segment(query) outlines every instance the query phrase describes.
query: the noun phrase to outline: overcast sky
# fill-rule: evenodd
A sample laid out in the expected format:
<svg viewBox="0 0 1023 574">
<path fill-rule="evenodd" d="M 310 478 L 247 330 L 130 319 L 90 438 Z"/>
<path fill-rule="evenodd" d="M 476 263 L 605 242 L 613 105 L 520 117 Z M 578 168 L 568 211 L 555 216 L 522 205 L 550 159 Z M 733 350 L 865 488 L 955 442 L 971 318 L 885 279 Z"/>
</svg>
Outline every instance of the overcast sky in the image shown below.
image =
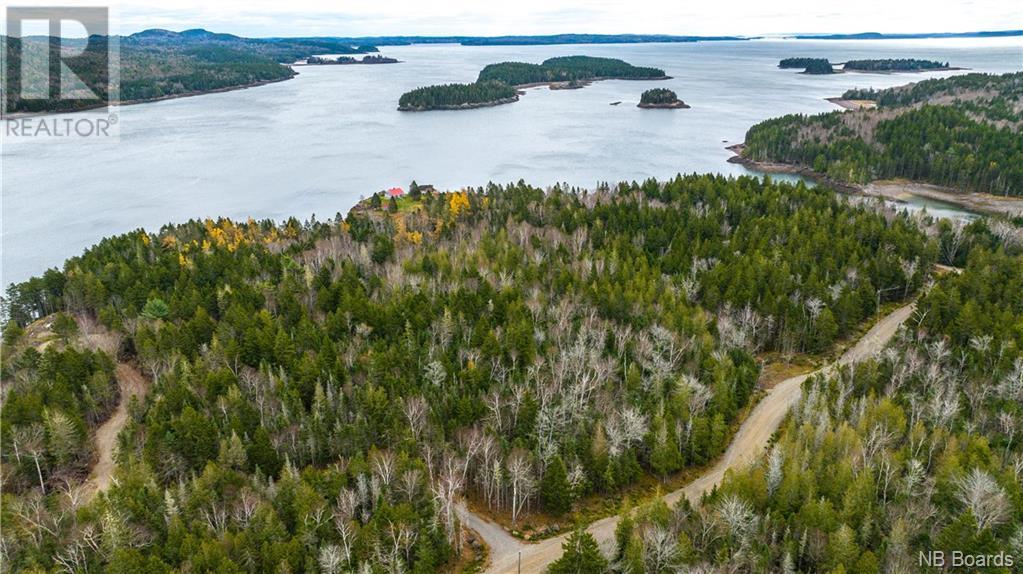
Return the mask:
<svg viewBox="0 0 1023 574">
<path fill-rule="evenodd" d="M 726 0 L 711 1 L 671 0 L 363 0 L 356 2 L 336 0 L 125 0 L 111 3 L 115 16 L 115 30 L 125 34 L 156 27 L 177 30 L 199 27 L 246 36 L 285 36 L 308 35 L 343 36 L 392 35 L 479 35 L 581 33 L 657 33 L 687 35 L 749 35 L 812 32 L 844 33 L 869 31 L 884 32 L 956 32 L 1023 28 L 1023 0 L 970 0 L 955 2 L 944 0 Z M 11 4 L 101 5 L 103 0 L 46 2 L 22 1 Z"/>
</svg>

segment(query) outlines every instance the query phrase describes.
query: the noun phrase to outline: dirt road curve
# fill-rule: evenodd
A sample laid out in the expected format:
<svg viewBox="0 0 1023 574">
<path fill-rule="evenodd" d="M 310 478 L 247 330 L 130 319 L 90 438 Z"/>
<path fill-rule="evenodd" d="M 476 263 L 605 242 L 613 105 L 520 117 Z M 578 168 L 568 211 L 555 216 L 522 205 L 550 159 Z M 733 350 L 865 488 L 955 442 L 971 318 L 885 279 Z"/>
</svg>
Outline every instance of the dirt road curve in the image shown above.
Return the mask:
<svg viewBox="0 0 1023 574">
<path fill-rule="evenodd" d="M 517 556 L 518 552 L 527 548 L 526 544 L 512 536 L 501 526 L 471 512 L 461 501 L 455 508 L 459 518 L 466 527 L 474 531 L 486 542 L 491 556 Z"/>
<path fill-rule="evenodd" d="M 713 468 L 686 486 L 665 496 L 665 501 L 671 506 L 684 496 L 694 503 L 721 482 L 727 470 L 742 467 L 754 461 L 765 449 L 770 438 L 782 423 L 791 407 L 798 402 L 803 381 L 813 374 L 831 369 L 834 364 L 813 373 L 797 376 L 784 381 L 768 391 L 739 429 L 726 452 Z M 521 573 L 539 573 L 561 555 L 565 535 L 532 544 L 524 544 L 513 538 L 497 525 L 471 514 L 463 507 L 460 512 L 466 525 L 476 531 L 490 547 L 490 564 L 488 574 L 514 574 L 519 572 L 519 553 L 521 550 Z M 836 364 L 845 365 L 861 361 L 881 351 L 907 319 L 912 315 L 914 304 L 909 304 L 896 310 L 878 323 L 851 348 L 840 357 Z M 611 516 L 593 523 L 588 529 L 606 551 L 610 550 L 619 516 Z"/>
<path fill-rule="evenodd" d="M 98 454 L 98 460 L 82 488 L 89 499 L 97 493 L 105 490 L 110 486 L 115 465 L 113 457 L 118 435 L 128 421 L 128 407 L 133 397 L 144 398 L 149 388 L 148 380 L 130 363 L 119 362 L 114 373 L 120 389 L 120 397 L 118 405 L 108 419 L 97 428 L 94 438 L 95 447 Z M 83 330 L 83 342 L 91 348 L 103 350 L 112 357 L 116 356 L 119 338 L 105 330 L 80 318 L 79 322 Z"/>
</svg>

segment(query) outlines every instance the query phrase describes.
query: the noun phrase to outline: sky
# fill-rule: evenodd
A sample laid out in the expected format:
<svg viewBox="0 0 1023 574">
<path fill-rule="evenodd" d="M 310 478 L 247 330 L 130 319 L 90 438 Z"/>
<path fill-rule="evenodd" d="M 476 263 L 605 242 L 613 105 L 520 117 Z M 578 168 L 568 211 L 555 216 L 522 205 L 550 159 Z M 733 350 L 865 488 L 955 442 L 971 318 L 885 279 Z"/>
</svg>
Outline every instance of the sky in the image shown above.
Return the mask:
<svg viewBox="0 0 1023 574">
<path fill-rule="evenodd" d="M 127 34 L 150 28 L 183 29 L 200 28 L 246 36 L 498 35 L 531 35 L 565 33 L 655 33 L 681 35 L 766 35 L 800 33 L 902 32 L 907 33 L 1023 29 L 1023 2 L 1015 0 L 969 0 L 954 2 L 947 0 L 729 0 L 725 1 L 659 0 L 417 0 L 287 0 L 117 0 L 111 3 L 114 32 Z M 69 1 L 14 0 L 15 5 L 101 5 L 103 0 Z"/>
</svg>

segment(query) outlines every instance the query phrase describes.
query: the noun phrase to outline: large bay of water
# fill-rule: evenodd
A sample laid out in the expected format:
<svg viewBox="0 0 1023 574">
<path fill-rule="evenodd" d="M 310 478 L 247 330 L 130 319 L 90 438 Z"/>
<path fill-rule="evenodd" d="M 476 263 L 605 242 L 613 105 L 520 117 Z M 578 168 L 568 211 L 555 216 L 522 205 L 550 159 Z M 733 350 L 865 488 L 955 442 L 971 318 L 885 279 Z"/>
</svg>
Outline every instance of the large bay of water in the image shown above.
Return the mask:
<svg viewBox="0 0 1023 574">
<path fill-rule="evenodd" d="M 106 236 L 201 217 L 263 218 L 330 217 L 376 191 L 415 180 L 445 189 L 521 180 L 543 187 L 561 182 L 590 188 L 600 181 L 637 180 L 689 172 L 745 173 L 743 167 L 727 163 L 726 144 L 740 142 L 749 126 L 764 119 L 792 112 L 814 113 L 836 109 L 823 99 L 853 87 L 888 87 L 946 73 L 881 75 L 853 74 L 810 76 L 776 68 L 777 60 L 790 56 L 821 56 L 838 62 L 854 58 L 912 57 L 941 60 L 978 71 L 1000 73 L 1022 69 L 1023 42 L 1020 38 L 901 41 L 805 41 L 781 40 L 664 44 L 509 47 L 416 46 L 385 48 L 382 53 L 402 59 L 398 65 L 301 67 L 296 79 L 256 88 L 124 107 L 120 110 L 120 137 L 115 140 L 51 140 L 5 144 L 2 156 L 2 283 L 18 281 L 61 263 Z M 656 82 L 606 81 L 578 90 L 531 89 L 515 104 L 477 110 L 409 113 L 395 111 L 402 92 L 427 84 L 473 81 L 484 64 L 508 60 L 539 62 L 548 57 L 574 54 L 617 57 L 633 64 L 663 68 L 674 79 Z M 642 110 L 635 107 L 642 91 L 652 87 L 669 87 L 693 107 L 687 110 Z"/>
</svg>

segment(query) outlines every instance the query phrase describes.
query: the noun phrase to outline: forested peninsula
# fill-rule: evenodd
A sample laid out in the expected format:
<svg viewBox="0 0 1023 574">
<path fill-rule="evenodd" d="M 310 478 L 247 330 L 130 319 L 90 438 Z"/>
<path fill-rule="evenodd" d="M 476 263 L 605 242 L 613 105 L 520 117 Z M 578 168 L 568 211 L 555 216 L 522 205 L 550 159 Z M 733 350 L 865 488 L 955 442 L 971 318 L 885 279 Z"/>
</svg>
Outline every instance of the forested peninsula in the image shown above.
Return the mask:
<svg viewBox="0 0 1023 574">
<path fill-rule="evenodd" d="M 253 39 L 199 29 L 177 32 L 154 29 L 115 38 L 119 57 L 119 104 L 130 104 L 254 86 L 292 78 L 297 73 L 287 64 L 318 54 L 360 54 L 378 51 L 374 46 L 362 46 L 326 39 Z M 45 52 L 40 45 L 28 50 L 28 43 L 45 44 L 49 42 L 64 43 L 57 48 L 67 51 L 84 49 L 85 41 L 34 38 L 22 39 L 3 36 L 0 40 L 6 42 L 7 65 L 25 69 L 25 73 L 12 75 L 12 88 L 6 91 L 5 112 L 10 113 L 67 112 L 97 107 L 97 100 L 83 91 L 78 98 L 22 99 L 22 83 L 27 80 L 29 91 L 41 91 L 48 81 Z M 74 71 L 93 93 L 106 97 L 107 79 L 106 55 L 110 37 L 93 36 L 87 49 L 74 58 Z"/>
<path fill-rule="evenodd" d="M 884 90 L 854 89 L 843 94 L 844 99 L 876 102 L 877 108 L 806 116 L 799 114 L 768 120 L 752 127 L 747 133 L 740 159 L 756 163 L 778 163 L 809 170 L 837 182 L 864 184 L 878 179 L 901 178 L 940 185 L 968 192 L 982 192 L 998 196 L 1023 196 L 1023 72 L 1001 75 L 971 74 L 942 79 L 934 79 Z"/>
<path fill-rule="evenodd" d="M 819 353 L 858 330 L 886 302 L 912 296 L 925 282 L 947 234 L 931 236 L 907 215 L 880 212 L 822 189 L 746 177 L 690 176 L 588 191 L 502 185 L 365 202 L 344 218 L 288 222 L 206 220 L 110 237 L 57 269 L 7 290 L 2 369 L 7 392 L 0 419 L 6 441 L 2 523 L 7 564 L 12 570 L 57 569 L 62 564 L 109 572 L 389 570 L 433 573 L 479 557 L 465 539 L 454 505 L 465 496 L 521 525 L 535 512 L 563 517 L 592 494 L 611 499 L 645 477 L 664 477 L 705 464 L 724 451 L 737 419 L 755 397 L 761 352 Z M 78 491 L 96 454 L 90 436 L 109 416 L 125 373 L 133 373 L 149 391 L 131 402 L 118 445 L 113 479 L 98 498 Z"/>
<path fill-rule="evenodd" d="M 452 84 L 419 88 L 403 94 L 399 100 L 399 111 L 414 111 L 464 109 L 509 103 L 518 100 L 517 96 L 508 95 L 508 91 L 548 84 L 553 89 L 579 88 L 590 82 L 611 79 L 638 80 L 660 80 L 669 78 L 662 69 L 634 66 L 618 59 L 583 56 L 552 57 L 539 64 L 519 62 L 505 62 L 488 65 L 481 70 L 476 81 L 471 84 Z M 482 94 L 490 94 L 491 100 L 480 100 Z M 506 90 L 497 89 L 497 84 L 505 86 Z"/>
</svg>

